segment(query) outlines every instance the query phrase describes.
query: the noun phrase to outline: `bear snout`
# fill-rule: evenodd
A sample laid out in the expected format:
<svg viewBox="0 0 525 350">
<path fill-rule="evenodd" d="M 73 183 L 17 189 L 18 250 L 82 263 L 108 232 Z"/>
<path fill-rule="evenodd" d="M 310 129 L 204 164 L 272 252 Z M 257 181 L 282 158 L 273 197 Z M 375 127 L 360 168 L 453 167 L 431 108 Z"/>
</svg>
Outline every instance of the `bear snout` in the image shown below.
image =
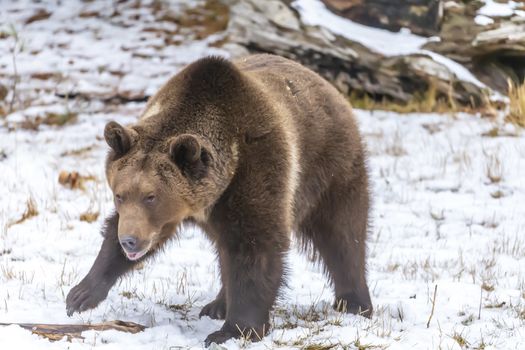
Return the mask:
<svg viewBox="0 0 525 350">
<path fill-rule="evenodd" d="M 120 241 L 121 246 L 128 252 L 135 252 L 139 251 L 137 249 L 139 245 L 138 243 L 138 239 L 136 237 L 130 236 L 129 235 L 121 238 Z"/>
<path fill-rule="evenodd" d="M 141 240 L 134 236 L 128 235 L 123 235 L 119 240 L 120 244 L 124 251 L 128 259 L 133 260 L 138 260 L 147 253 L 149 246 L 149 242 Z"/>
</svg>

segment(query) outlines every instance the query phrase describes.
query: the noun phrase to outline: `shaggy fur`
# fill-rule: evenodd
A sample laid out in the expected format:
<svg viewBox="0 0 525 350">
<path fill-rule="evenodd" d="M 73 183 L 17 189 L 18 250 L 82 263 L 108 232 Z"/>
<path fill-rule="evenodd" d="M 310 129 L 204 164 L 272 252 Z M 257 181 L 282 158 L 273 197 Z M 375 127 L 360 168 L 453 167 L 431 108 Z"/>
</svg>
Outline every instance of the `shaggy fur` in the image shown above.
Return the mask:
<svg viewBox="0 0 525 350">
<path fill-rule="evenodd" d="M 90 272 L 67 296 L 67 314 L 92 308 L 106 297 L 112 285 L 137 262 L 149 257 L 173 235 L 180 224 L 192 222 L 200 226 L 216 246 L 221 270 L 222 287 L 215 300 L 202 309 L 201 315 L 226 319 L 221 329 L 207 336 L 206 344 L 222 342 L 243 332 L 256 341 L 269 330 L 269 312 L 284 281 L 284 257 L 290 246 L 290 232 L 296 232 L 306 247 L 312 247 L 324 263 L 335 290 L 335 308 L 371 317 L 372 307 L 365 276 L 366 241 L 369 205 L 368 180 L 363 146 L 350 106 L 334 88 L 316 74 L 294 62 L 272 55 L 255 55 L 233 62 L 214 57 L 204 58 L 190 65 L 166 83 L 150 101 L 141 119 L 129 128 L 112 122 L 105 127 L 105 138 L 111 149 L 106 166 L 108 182 L 115 196 L 116 213 L 107 220 L 102 247 Z"/>
</svg>

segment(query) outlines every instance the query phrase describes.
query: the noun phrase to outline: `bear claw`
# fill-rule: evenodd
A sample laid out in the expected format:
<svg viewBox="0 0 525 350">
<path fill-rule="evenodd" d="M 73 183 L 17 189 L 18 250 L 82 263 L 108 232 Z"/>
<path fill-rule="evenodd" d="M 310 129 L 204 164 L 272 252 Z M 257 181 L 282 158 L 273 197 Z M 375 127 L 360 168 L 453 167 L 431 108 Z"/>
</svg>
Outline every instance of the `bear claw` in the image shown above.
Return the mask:
<svg viewBox="0 0 525 350">
<path fill-rule="evenodd" d="M 204 316 L 208 316 L 212 319 L 217 319 L 221 320 L 225 319 L 226 315 L 226 303 L 223 299 L 217 298 L 217 299 L 211 302 L 204 306 L 199 314 L 199 318 Z"/>
<path fill-rule="evenodd" d="M 102 283 L 95 286 L 85 280 L 84 280 L 70 290 L 66 299 L 66 311 L 68 316 L 72 316 L 76 312 L 82 312 L 95 307 L 102 301 L 105 299 L 110 289 L 105 288 Z"/>
<path fill-rule="evenodd" d="M 353 295 L 348 294 L 337 298 L 332 307 L 337 311 L 341 312 L 354 314 L 362 316 L 367 318 L 371 318 L 373 312 L 373 308 L 369 300 L 364 302 L 360 302 L 356 300 L 357 298 Z"/>
</svg>

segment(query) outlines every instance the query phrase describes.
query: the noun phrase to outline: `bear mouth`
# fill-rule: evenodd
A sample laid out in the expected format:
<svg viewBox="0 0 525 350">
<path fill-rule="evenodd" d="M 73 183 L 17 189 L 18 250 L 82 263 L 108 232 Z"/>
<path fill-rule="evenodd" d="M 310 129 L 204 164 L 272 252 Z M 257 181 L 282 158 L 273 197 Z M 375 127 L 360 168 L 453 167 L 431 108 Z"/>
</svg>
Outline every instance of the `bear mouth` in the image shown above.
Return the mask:
<svg viewBox="0 0 525 350">
<path fill-rule="evenodd" d="M 133 253 L 129 252 L 128 252 L 124 250 L 125 253 L 127 258 L 132 261 L 134 261 L 138 260 L 144 256 L 147 252 L 149 250 L 145 249 L 142 251 Z"/>
</svg>

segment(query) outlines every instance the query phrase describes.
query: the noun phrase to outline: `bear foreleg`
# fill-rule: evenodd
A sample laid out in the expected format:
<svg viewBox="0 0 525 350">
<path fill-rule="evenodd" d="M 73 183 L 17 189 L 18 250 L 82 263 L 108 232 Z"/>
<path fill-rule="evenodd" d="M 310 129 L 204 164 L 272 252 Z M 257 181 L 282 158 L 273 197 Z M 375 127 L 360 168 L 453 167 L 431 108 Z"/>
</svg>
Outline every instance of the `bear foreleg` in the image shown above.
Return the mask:
<svg viewBox="0 0 525 350">
<path fill-rule="evenodd" d="M 121 276 L 131 269 L 137 263 L 127 259 L 123 253 L 118 238 L 118 214 L 114 213 L 106 219 L 103 231 L 104 239 L 101 248 L 95 261 L 89 272 L 79 284 L 71 289 L 66 299 L 66 307 L 68 316 L 70 316 L 75 312 L 82 312 L 95 307 L 106 298 L 109 291 L 116 281 Z"/>
</svg>

